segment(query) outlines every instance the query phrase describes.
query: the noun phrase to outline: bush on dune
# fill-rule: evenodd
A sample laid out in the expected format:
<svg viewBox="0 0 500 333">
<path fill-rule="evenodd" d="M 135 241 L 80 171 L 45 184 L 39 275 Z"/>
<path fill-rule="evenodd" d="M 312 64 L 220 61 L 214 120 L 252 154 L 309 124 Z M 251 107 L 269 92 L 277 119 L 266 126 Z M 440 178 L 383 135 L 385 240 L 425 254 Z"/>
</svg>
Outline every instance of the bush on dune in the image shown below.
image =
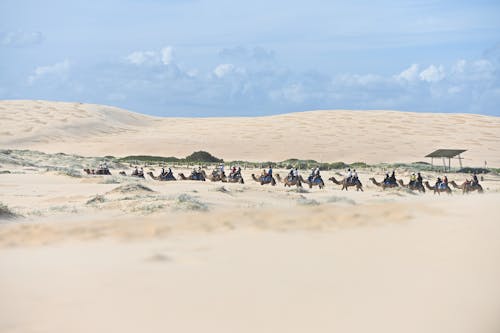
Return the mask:
<svg viewBox="0 0 500 333">
<path fill-rule="evenodd" d="M 19 217 L 19 215 L 11 211 L 9 207 L 0 202 L 0 219 L 11 219 Z"/>
</svg>

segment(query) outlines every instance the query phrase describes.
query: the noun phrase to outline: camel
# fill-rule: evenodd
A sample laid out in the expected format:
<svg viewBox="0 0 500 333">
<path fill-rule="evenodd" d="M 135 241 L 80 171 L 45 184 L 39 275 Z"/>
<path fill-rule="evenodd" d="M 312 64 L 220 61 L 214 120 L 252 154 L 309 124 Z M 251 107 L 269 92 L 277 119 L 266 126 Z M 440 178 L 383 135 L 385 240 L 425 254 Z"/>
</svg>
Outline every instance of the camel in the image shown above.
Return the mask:
<svg viewBox="0 0 500 333">
<path fill-rule="evenodd" d="M 109 169 L 101 169 L 93 170 L 95 169 L 90 169 L 86 168 L 88 169 L 83 169 L 84 172 L 89 175 L 111 175 L 111 171 L 110 173 Z"/>
<path fill-rule="evenodd" d="M 380 183 L 375 180 L 375 178 L 371 177 L 373 178 L 369 178 L 370 182 L 371 180 L 373 184 L 379 187 L 382 187 L 384 191 L 387 188 L 396 188 L 400 186 L 396 183 L 388 183 L 382 182 Z"/>
<path fill-rule="evenodd" d="M 204 174 L 204 172 L 202 172 L 201 174 L 200 172 L 198 179 L 196 176 L 192 175 L 191 175 L 188 177 L 186 177 L 183 173 L 179 173 L 178 175 L 181 180 L 189 180 L 204 181 L 206 180 Z"/>
<path fill-rule="evenodd" d="M 478 191 L 479 193 L 483 193 L 483 189 L 481 185 L 479 184 L 471 184 L 473 183 L 469 180 L 466 180 L 465 182 L 460 185 L 457 185 L 455 181 L 451 181 L 450 183 L 454 188 L 458 189 L 462 189 L 463 193 L 463 194 L 475 191 Z"/>
<path fill-rule="evenodd" d="M 309 181 L 309 179 L 305 179 L 301 176 L 299 176 L 301 182 L 305 183 L 309 185 L 309 188 L 311 188 L 314 186 L 318 185 L 320 189 L 323 189 L 325 186 L 324 182 L 321 177 L 322 176 L 317 176 L 317 178 L 313 181 Z"/>
<path fill-rule="evenodd" d="M 147 173 L 152 179 L 160 181 L 176 181 L 176 179 L 172 174 L 167 176 L 157 176 L 159 177 L 154 176 L 153 172 L 149 172 Z"/>
<path fill-rule="evenodd" d="M 418 183 L 416 182 L 412 184 L 408 183 L 409 184 L 404 184 L 404 181 L 401 179 L 399 179 L 398 182 L 401 187 L 410 189 L 411 191 L 416 190 L 420 192 L 425 193 L 425 187 L 422 185 L 424 184 Z"/>
<path fill-rule="evenodd" d="M 288 177 L 287 177 L 284 179 L 281 178 L 279 174 L 276 174 L 276 177 L 277 181 L 283 183 L 285 187 L 289 187 L 293 186 L 302 187 L 302 185 L 300 179 L 293 179 L 293 180 Z"/>
<path fill-rule="evenodd" d="M 441 192 L 445 192 L 449 194 L 452 194 L 452 191 L 448 185 L 447 184 L 445 188 L 438 187 L 437 189 L 435 186 L 430 186 L 429 182 L 427 181 L 424 182 L 425 187 L 429 190 L 434 191 L 434 194 L 440 194 Z"/>
<path fill-rule="evenodd" d="M 224 176 L 222 179 L 222 182 L 235 183 L 237 183 L 244 184 L 244 180 L 241 174 L 237 174 L 236 177 L 228 177 Z"/>
<path fill-rule="evenodd" d="M 331 178 L 329 178 L 333 183 L 338 185 L 342 185 L 341 191 L 342 190 L 348 190 L 348 187 L 355 186 L 357 191 L 361 190 L 363 192 L 362 184 L 358 178 L 356 181 L 356 182 L 349 181 L 349 183 L 345 178 L 341 181 L 337 181 L 333 175 Z"/>
<path fill-rule="evenodd" d="M 213 182 L 217 182 L 219 181 L 226 182 L 226 176 L 221 175 L 220 172 L 211 172 L 208 176 L 204 170 L 201 171 L 201 172 L 205 178 Z"/>
<path fill-rule="evenodd" d="M 252 179 L 255 181 L 260 183 L 261 185 L 270 184 L 273 186 L 275 186 L 276 185 L 276 181 L 274 177 L 266 177 L 262 176 L 258 178 L 254 175 L 256 174 L 252 174 Z"/>
</svg>

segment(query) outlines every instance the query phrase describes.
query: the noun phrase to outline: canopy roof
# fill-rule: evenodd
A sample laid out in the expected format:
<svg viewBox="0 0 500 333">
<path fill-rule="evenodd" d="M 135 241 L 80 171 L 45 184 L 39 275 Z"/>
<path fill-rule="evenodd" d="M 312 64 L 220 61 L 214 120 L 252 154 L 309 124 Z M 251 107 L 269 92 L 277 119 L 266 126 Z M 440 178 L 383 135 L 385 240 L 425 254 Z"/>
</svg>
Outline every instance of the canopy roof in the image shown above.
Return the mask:
<svg viewBox="0 0 500 333">
<path fill-rule="evenodd" d="M 439 149 L 425 156 L 426 157 L 434 157 L 438 158 L 441 157 L 452 158 L 466 151 L 467 150 L 455 149 Z"/>
</svg>

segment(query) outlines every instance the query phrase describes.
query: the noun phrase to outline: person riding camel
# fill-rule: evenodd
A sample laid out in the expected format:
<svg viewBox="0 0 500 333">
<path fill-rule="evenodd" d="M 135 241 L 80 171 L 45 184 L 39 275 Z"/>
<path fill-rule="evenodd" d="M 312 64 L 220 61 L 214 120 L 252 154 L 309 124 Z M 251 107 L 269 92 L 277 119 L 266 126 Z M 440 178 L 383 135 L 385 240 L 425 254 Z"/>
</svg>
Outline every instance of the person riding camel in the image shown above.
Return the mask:
<svg viewBox="0 0 500 333">
<path fill-rule="evenodd" d="M 237 170 L 235 165 L 234 167 L 233 165 L 232 170 L 229 176 L 230 178 L 234 178 L 236 174 Z"/>
<path fill-rule="evenodd" d="M 311 173 L 309 177 L 308 178 L 309 181 L 312 182 L 315 174 L 315 168 L 312 168 L 311 171 Z"/>
<path fill-rule="evenodd" d="M 292 167 L 290 170 L 287 178 L 289 179 L 287 180 L 293 181 L 294 177 L 294 170 Z"/>
<path fill-rule="evenodd" d="M 395 184 L 396 182 L 396 180 L 395 171 L 393 170 L 391 175 L 389 179 L 390 181 L 390 183 Z"/>
<path fill-rule="evenodd" d="M 299 175 L 298 170 L 297 168 L 294 168 L 293 173 L 293 180 L 297 180 L 299 179 Z"/>
<path fill-rule="evenodd" d="M 390 182 L 390 178 L 388 173 L 386 171 L 385 177 L 383 182 L 386 184 L 388 184 Z"/>
<path fill-rule="evenodd" d="M 144 176 L 144 172 L 143 167 L 141 167 L 138 175 L 140 176 Z"/>
<path fill-rule="evenodd" d="M 319 167 L 320 166 L 316 167 L 313 173 L 313 178 L 312 180 L 313 182 L 320 178 L 320 171 Z"/>
<path fill-rule="evenodd" d="M 165 174 L 165 169 L 163 166 L 162 169 L 160 176 L 164 176 Z"/>
<path fill-rule="evenodd" d="M 475 186 L 479 185 L 479 183 L 478 178 L 476 173 L 474 173 L 473 176 L 472 181 L 472 185 Z"/>
<path fill-rule="evenodd" d="M 135 169 L 132 174 L 132 175 L 136 176 L 134 175 L 139 175 L 139 171 L 137 166 L 136 165 Z"/>
<path fill-rule="evenodd" d="M 443 181 L 441 182 L 446 186 L 444 187 L 448 187 L 448 179 L 446 175 L 443 177 Z"/>
<path fill-rule="evenodd" d="M 439 177 L 438 176 L 435 184 L 435 187 L 436 189 L 439 188 L 442 182 L 441 178 Z"/>
<path fill-rule="evenodd" d="M 349 167 L 346 173 L 345 178 L 347 182 L 351 182 L 352 177 L 352 173 L 350 168 Z"/>
<path fill-rule="evenodd" d="M 241 177 L 241 167 L 238 167 L 238 169 L 235 168 L 235 170 L 232 176 L 233 180 L 234 179 Z"/>
<path fill-rule="evenodd" d="M 266 177 L 272 178 L 272 174 L 273 172 L 272 167 L 270 164 L 269 167 Z"/>
<path fill-rule="evenodd" d="M 417 179 L 415 173 L 412 173 L 411 178 L 410 176 L 410 181 L 409 185 L 412 186 L 416 185 L 415 184 Z"/>
<path fill-rule="evenodd" d="M 358 175 L 356 170 L 354 168 L 352 176 L 352 181 L 350 182 L 355 183 L 358 181 Z"/>
<path fill-rule="evenodd" d="M 417 174 L 417 181 L 418 185 L 422 186 L 423 182 L 423 179 L 419 171 Z"/>
</svg>

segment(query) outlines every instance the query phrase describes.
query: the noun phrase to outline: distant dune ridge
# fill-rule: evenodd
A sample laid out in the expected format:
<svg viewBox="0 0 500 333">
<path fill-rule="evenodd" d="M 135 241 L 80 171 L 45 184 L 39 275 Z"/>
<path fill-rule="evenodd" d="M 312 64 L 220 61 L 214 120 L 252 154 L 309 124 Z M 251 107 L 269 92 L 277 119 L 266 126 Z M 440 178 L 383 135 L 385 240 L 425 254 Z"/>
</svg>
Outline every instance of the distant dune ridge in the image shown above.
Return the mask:
<svg viewBox="0 0 500 333">
<path fill-rule="evenodd" d="M 112 155 L 119 156 L 140 154 L 183 157 L 197 150 L 206 150 L 227 160 L 276 161 L 292 158 L 313 159 L 324 162 L 340 161 L 349 162 L 363 161 L 368 163 L 425 161 L 425 155 L 439 148 L 466 149 L 464 164 L 471 166 L 482 166 L 486 160 L 489 166 L 500 167 L 500 118 L 482 115 L 417 113 L 390 111 L 370 111 L 322 110 L 262 117 L 206 118 L 161 118 L 139 114 L 113 107 L 89 104 L 43 101 L 16 100 L 12 101 L 0 101 L 0 148 L 29 149 L 52 153 L 61 152 L 92 156 Z"/>
</svg>

